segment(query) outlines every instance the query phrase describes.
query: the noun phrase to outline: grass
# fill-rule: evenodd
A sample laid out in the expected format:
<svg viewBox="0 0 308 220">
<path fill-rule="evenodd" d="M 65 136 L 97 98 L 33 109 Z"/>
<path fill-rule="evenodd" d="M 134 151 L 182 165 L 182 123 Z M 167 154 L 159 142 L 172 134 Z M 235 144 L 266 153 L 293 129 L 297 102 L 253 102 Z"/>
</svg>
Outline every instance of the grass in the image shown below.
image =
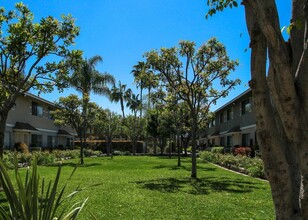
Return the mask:
<svg viewBox="0 0 308 220">
<path fill-rule="evenodd" d="M 79 185 L 86 187 L 93 184 L 101 183 L 103 184 L 83 191 L 76 197 L 76 201 L 83 201 L 85 197 L 89 197 L 88 202 L 80 214 L 79 219 L 274 219 L 274 211 L 269 186 L 267 182 L 233 173 L 210 164 L 198 163 L 198 180 L 190 180 L 190 163 L 189 158 L 183 159 L 182 167 L 176 167 L 177 160 L 158 157 L 124 157 L 118 156 L 112 160 L 108 158 L 85 158 L 85 166 L 79 166 L 73 177 L 69 181 L 67 193 L 71 192 Z M 61 177 L 63 184 L 74 168 L 78 160 L 64 161 Z M 40 177 L 55 178 L 57 167 L 39 167 Z"/>
</svg>

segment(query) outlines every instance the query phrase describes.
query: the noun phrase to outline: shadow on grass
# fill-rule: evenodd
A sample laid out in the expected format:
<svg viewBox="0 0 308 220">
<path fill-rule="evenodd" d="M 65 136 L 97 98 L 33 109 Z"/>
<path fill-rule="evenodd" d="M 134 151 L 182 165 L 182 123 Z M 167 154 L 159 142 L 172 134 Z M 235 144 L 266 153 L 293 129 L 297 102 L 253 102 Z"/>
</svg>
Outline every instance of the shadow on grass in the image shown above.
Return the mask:
<svg viewBox="0 0 308 220">
<path fill-rule="evenodd" d="M 172 193 L 183 192 L 188 193 L 194 195 L 204 195 L 208 194 L 212 192 L 218 192 L 241 193 L 248 193 L 255 189 L 259 189 L 258 184 L 251 182 L 245 181 L 241 181 L 233 179 L 222 177 L 212 178 L 214 177 L 206 177 L 198 179 L 184 178 L 180 179 L 172 178 L 163 178 L 154 180 L 142 181 L 135 182 L 139 187 L 150 190 L 157 191 L 164 193 Z"/>
<path fill-rule="evenodd" d="M 66 163 L 62 163 L 62 167 L 88 167 L 101 166 L 101 164 L 99 163 L 86 163 L 82 164 L 78 163 L 64 162 Z M 60 164 L 56 164 L 52 165 L 49 166 L 51 166 L 58 167 L 59 165 Z"/>
<path fill-rule="evenodd" d="M 190 172 L 191 170 L 191 166 L 188 166 L 188 167 L 181 165 L 183 166 L 171 165 L 157 165 L 159 166 L 154 166 L 153 169 L 162 169 L 175 170 L 179 170 L 183 169 Z M 217 169 L 218 168 L 210 167 L 197 166 L 198 171 L 199 170 L 208 171 L 216 171 Z"/>
<path fill-rule="evenodd" d="M 174 170 L 178 170 L 183 169 L 187 170 L 188 169 L 184 166 L 170 165 L 156 165 L 158 166 L 154 166 L 153 169 L 163 169 Z"/>
</svg>

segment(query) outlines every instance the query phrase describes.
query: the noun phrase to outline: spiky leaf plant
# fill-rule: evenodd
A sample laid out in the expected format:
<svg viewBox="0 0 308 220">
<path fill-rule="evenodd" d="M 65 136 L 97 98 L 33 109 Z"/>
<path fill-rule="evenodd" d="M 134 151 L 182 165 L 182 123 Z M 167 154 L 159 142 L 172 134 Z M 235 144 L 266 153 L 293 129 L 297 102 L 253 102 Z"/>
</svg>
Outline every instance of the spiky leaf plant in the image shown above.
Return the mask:
<svg viewBox="0 0 308 220">
<path fill-rule="evenodd" d="M 0 183 L 6 196 L 7 201 L 9 206 L 8 210 L 0 206 L 0 217 L 4 220 L 11 220 L 15 219 L 24 220 L 49 220 L 53 219 L 72 220 L 76 218 L 81 210 L 84 206 L 87 200 L 86 198 L 82 203 L 76 203 L 69 209 L 66 208 L 64 203 L 73 197 L 76 193 L 80 191 L 78 188 L 72 193 L 67 196 L 64 196 L 64 192 L 66 187 L 66 183 L 59 191 L 58 188 L 60 179 L 61 165 L 59 166 L 55 180 L 51 181 L 47 184 L 45 182 L 43 178 L 40 185 L 40 178 L 37 171 L 37 162 L 35 158 L 32 168 L 32 173 L 28 168 L 24 182 L 22 179 L 18 170 L 18 162 L 15 154 L 14 166 L 16 182 L 16 186 L 15 188 L 13 182 L 2 160 L 0 160 Z"/>
</svg>

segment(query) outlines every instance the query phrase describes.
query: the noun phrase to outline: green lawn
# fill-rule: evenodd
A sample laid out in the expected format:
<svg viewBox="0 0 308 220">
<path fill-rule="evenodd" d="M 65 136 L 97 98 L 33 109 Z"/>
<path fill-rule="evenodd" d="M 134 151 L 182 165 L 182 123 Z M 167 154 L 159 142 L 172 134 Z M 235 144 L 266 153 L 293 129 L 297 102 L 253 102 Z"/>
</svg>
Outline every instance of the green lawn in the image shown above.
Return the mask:
<svg viewBox="0 0 308 220">
<path fill-rule="evenodd" d="M 178 168 L 176 158 L 172 159 L 141 156 L 137 157 L 119 156 L 112 160 L 108 158 L 85 158 L 85 165 L 78 168 L 73 177 L 69 182 L 69 186 L 66 192 L 71 192 L 79 184 L 83 187 L 98 183 L 103 184 L 83 191 L 75 198 L 79 201 L 89 196 L 89 200 L 85 208 L 80 214 L 79 219 L 94 219 L 90 213 L 94 214 L 97 219 L 274 219 L 274 211 L 268 182 L 263 181 L 233 173 L 219 168 L 210 164 L 198 163 L 198 180 L 194 181 L 190 180 L 190 162 L 188 158 L 183 159 L 182 167 Z M 63 162 L 62 182 L 67 179 L 78 160 L 71 160 Z M 40 177 L 54 178 L 57 167 L 39 167 Z"/>
</svg>

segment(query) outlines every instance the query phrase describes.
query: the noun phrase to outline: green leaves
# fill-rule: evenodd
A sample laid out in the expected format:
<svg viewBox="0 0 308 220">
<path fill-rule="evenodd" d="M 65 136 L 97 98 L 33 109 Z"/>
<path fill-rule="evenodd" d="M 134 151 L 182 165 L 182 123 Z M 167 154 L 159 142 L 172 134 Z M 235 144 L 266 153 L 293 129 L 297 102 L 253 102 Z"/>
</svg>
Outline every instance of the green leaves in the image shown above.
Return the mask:
<svg viewBox="0 0 308 220">
<path fill-rule="evenodd" d="M 65 215 L 65 208 L 61 213 L 59 209 L 65 201 L 72 198 L 78 190 L 74 193 L 64 197 L 64 193 L 66 185 L 58 192 L 58 187 L 60 179 L 61 169 L 61 164 L 59 167 L 54 181 L 50 181 L 46 186 L 43 178 L 41 185 L 40 180 L 37 170 L 37 163 L 36 158 L 33 164 L 32 173 L 28 168 L 24 182 L 22 180 L 18 170 L 18 164 L 16 154 L 15 156 L 15 176 L 17 188 L 16 190 L 9 174 L 2 161 L 0 161 L 0 181 L 9 204 L 9 212 L 2 207 L 0 207 L 0 213 L 1 219 L 5 220 L 18 219 L 22 220 L 35 219 L 39 220 L 62 219 L 75 219 L 83 207 L 87 200 L 86 198 L 78 207 L 77 204 L 72 207 L 68 214 Z"/>
<path fill-rule="evenodd" d="M 33 88 L 43 92 L 49 92 L 57 85 L 60 89 L 67 85 L 61 81 L 67 79 L 64 75 L 68 75 L 70 67 L 78 62 L 80 56 L 80 52 L 71 52 L 69 48 L 74 42 L 79 33 L 79 28 L 74 25 L 74 20 L 70 15 L 62 16 L 62 22 L 50 16 L 43 18 L 37 23 L 33 23 L 34 15 L 24 3 L 17 3 L 14 10 L 6 12 L 3 7 L 0 11 L 0 56 L 1 64 L 0 68 L 1 86 L 0 94 L 8 94 L 8 97 L 12 97 L 18 94 L 23 94 Z M 9 105 L 11 103 L 1 102 L 1 105 Z"/>
<path fill-rule="evenodd" d="M 208 16 L 212 16 L 212 15 L 216 14 L 216 12 L 222 11 L 226 8 L 228 7 L 232 8 L 234 7 L 238 7 L 238 5 L 237 0 L 207 0 L 207 4 L 210 8 L 207 13 L 205 17 L 208 18 Z"/>
</svg>

